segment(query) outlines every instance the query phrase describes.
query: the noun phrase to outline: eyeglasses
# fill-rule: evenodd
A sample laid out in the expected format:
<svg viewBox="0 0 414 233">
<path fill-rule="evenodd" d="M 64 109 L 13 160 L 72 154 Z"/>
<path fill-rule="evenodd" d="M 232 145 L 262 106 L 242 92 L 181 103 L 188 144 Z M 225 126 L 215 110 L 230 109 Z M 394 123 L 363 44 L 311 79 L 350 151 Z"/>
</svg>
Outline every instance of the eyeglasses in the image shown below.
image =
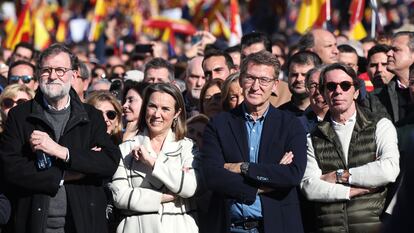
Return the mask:
<svg viewBox="0 0 414 233">
<path fill-rule="evenodd" d="M 9 98 L 5 98 L 4 100 L 3 98 L 2 106 L 5 108 L 11 108 L 15 106 L 16 105 L 14 104 L 19 105 L 30 100 L 26 99 L 19 99 L 15 101 L 13 99 Z"/>
<path fill-rule="evenodd" d="M 32 76 L 28 75 L 23 75 L 19 76 L 15 75 L 13 75 L 8 78 L 10 84 L 11 83 L 18 83 L 20 79 L 21 81 L 22 79 L 22 82 L 26 84 L 30 82 L 33 78 Z"/>
<path fill-rule="evenodd" d="M 108 119 L 113 120 L 117 117 L 117 115 L 116 111 L 112 110 L 108 110 L 110 111 L 106 111 L 105 114 Z"/>
<path fill-rule="evenodd" d="M 58 67 L 44 67 L 40 69 L 40 76 L 43 77 L 48 77 L 52 74 L 53 70 L 55 71 L 56 75 L 60 78 L 64 76 L 68 71 L 72 70 L 72 68 Z"/>
<path fill-rule="evenodd" d="M 271 82 L 275 80 L 274 78 L 262 77 L 256 77 L 248 74 L 243 78 L 245 82 L 245 83 L 250 85 L 254 83 L 257 79 L 258 80 L 260 85 L 263 86 L 268 86 Z"/>
<path fill-rule="evenodd" d="M 343 81 L 339 83 L 331 82 L 326 83 L 325 86 L 328 91 L 333 92 L 336 90 L 338 85 L 339 85 L 342 90 L 346 92 L 347 91 L 354 85 L 352 82 L 347 81 Z"/>
</svg>

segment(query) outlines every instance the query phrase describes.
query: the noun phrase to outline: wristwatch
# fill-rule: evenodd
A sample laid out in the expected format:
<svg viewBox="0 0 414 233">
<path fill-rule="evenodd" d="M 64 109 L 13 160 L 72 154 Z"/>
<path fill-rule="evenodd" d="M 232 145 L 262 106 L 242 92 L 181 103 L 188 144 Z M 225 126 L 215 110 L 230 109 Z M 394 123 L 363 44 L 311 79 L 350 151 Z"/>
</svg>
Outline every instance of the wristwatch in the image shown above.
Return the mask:
<svg viewBox="0 0 414 233">
<path fill-rule="evenodd" d="M 242 175 L 247 175 L 249 167 L 249 163 L 247 162 L 243 162 L 242 164 L 241 162 L 240 169 Z"/>
<path fill-rule="evenodd" d="M 339 183 L 343 183 L 342 181 L 342 177 L 344 173 L 344 169 L 339 169 L 337 170 L 336 171 L 336 182 Z"/>
</svg>

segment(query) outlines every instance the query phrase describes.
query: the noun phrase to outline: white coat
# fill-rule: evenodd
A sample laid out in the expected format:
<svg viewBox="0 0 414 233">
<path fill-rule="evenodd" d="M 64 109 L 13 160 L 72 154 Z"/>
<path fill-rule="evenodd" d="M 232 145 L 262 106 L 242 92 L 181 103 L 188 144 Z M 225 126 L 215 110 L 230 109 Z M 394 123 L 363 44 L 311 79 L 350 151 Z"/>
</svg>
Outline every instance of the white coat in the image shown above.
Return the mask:
<svg viewBox="0 0 414 233">
<path fill-rule="evenodd" d="M 110 185 L 113 194 L 115 206 L 120 209 L 125 216 L 122 220 L 117 228 L 117 233 L 194 233 L 198 232 L 196 209 L 195 201 L 191 198 L 195 193 L 197 185 L 195 173 L 193 167 L 193 142 L 186 138 L 179 141 L 175 141 L 175 135 L 170 129 L 158 156 L 154 151 L 151 146 L 150 140 L 146 131 L 125 142 L 120 145 L 120 149 L 122 154 L 122 159 Z M 131 150 L 140 145 L 144 145 L 150 155 L 156 157 L 156 161 L 153 169 L 139 161 L 135 160 L 131 154 Z M 179 196 L 172 202 L 161 203 L 162 194 L 168 191 Z"/>
</svg>

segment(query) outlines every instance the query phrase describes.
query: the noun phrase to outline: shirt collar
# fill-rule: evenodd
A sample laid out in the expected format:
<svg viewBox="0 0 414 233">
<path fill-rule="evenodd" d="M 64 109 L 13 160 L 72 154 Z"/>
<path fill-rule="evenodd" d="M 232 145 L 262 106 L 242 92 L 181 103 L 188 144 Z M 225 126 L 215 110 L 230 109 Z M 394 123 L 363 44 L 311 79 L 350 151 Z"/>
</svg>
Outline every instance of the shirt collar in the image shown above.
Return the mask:
<svg viewBox="0 0 414 233">
<path fill-rule="evenodd" d="M 407 86 L 402 83 L 398 78 L 397 80 L 397 85 L 400 89 L 404 89 L 409 88 Z"/>
<path fill-rule="evenodd" d="M 47 109 L 52 110 L 59 111 L 61 111 L 57 109 L 48 103 L 47 99 L 44 97 L 43 96 L 44 107 L 45 105 Z M 69 95 L 68 96 L 68 101 L 62 110 L 63 110 L 67 109 L 70 105 L 70 101 L 71 99 Z"/>
<path fill-rule="evenodd" d="M 248 114 L 247 108 L 244 102 L 240 105 L 242 105 L 242 107 L 245 119 L 249 121 L 255 121 L 252 119 L 254 119 L 252 115 L 249 112 Z M 262 116 L 258 117 L 256 121 L 263 121 L 267 114 L 269 110 L 269 109 L 270 104 L 265 111 Z"/>
<path fill-rule="evenodd" d="M 357 114 L 356 110 L 354 113 L 344 124 L 337 122 L 331 117 L 331 121 L 334 126 L 341 126 L 346 125 L 350 123 L 352 123 L 356 121 L 356 112 Z"/>
</svg>

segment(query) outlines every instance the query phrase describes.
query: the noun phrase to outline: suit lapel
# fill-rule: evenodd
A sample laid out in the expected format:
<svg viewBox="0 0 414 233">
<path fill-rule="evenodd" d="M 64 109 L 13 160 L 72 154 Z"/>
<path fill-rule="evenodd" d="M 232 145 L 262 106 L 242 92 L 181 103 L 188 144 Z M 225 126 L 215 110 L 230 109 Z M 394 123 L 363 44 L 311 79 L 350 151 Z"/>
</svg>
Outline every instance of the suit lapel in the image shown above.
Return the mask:
<svg viewBox="0 0 414 233">
<path fill-rule="evenodd" d="M 230 120 L 228 122 L 240 151 L 243 158 L 243 161 L 249 161 L 248 149 L 247 136 L 247 132 L 244 119 L 244 114 L 241 106 L 238 106 L 233 112 L 232 117 L 228 119 Z"/>
<path fill-rule="evenodd" d="M 276 110 L 276 109 L 269 105 L 269 109 L 264 121 L 261 137 L 259 150 L 258 161 L 261 161 L 263 155 L 268 154 L 266 149 L 271 145 L 272 145 L 273 139 L 276 135 L 277 132 L 279 132 L 280 122 L 277 118 L 279 117 L 279 113 Z"/>
</svg>

